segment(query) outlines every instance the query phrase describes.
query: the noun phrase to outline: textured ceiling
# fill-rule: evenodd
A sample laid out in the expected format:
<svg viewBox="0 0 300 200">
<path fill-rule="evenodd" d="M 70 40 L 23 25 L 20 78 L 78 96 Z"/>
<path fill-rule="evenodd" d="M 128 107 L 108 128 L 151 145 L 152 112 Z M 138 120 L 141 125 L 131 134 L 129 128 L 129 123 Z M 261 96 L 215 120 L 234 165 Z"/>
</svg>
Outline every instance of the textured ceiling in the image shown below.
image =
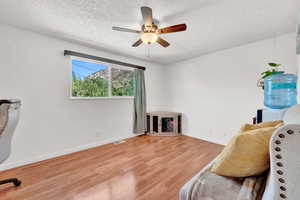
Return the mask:
<svg viewBox="0 0 300 200">
<path fill-rule="evenodd" d="M 297 18 L 297 13 L 300 9 L 300 0 L 294 0 L 283 1 L 265 0 L 185 0 L 150 0 L 146 1 L 140 0 L 0 0 L 0 23 L 8 24 L 75 42 L 88 46 L 122 55 L 143 59 L 165 64 L 187 59 L 211 52 L 236 46 L 282 34 L 294 31 Z M 139 29 L 142 22 L 140 8 L 144 5 L 152 7 L 154 17 L 160 22 L 159 26 L 162 27 L 186 22 L 188 28 L 186 32 L 175 33 L 161 36 L 172 44 L 169 48 L 164 48 L 156 44 L 152 45 L 149 49 L 144 44 L 137 48 L 130 47 L 138 38 L 138 34 L 111 31 L 111 26 L 119 26 L 129 28 Z"/>
</svg>

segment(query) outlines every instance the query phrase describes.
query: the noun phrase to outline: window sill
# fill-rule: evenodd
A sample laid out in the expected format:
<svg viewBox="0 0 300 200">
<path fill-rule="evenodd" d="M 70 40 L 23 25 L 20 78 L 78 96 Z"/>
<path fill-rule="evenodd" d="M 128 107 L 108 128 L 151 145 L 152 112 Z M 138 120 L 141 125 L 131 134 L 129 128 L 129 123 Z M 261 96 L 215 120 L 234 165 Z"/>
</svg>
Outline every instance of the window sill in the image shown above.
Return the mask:
<svg viewBox="0 0 300 200">
<path fill-rule="evenodd" d="M 134 97 L 132 96 L 121 96 L 117 97 L 70 97 L 71 100 L 121 100 L 130 99 L 134 99 Z"/>
</svg>

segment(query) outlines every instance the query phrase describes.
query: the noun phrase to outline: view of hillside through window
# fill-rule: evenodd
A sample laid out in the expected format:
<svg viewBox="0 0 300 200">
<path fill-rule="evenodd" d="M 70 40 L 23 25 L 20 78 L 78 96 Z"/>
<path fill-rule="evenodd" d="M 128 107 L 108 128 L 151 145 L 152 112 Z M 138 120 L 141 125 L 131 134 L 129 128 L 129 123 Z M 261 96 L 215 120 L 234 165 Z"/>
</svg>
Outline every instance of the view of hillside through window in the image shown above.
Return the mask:
<svg viewBox="0 0 300 200">
<path fill-rule="evenodd" d="M 132 71 L 125 70 L 112 68 L 111 71 L 112 90 L 112 96 L 133 96 L 133 75 Z"/>
<path fill-rule="evenodd" d="M 109 64 L 102 64 L 73 59 L 72 62 L 72 97 L 108 97 L 129 96 L 133 96 L 133 72 L 134 71 L 107 65 Z"/>
</svg>

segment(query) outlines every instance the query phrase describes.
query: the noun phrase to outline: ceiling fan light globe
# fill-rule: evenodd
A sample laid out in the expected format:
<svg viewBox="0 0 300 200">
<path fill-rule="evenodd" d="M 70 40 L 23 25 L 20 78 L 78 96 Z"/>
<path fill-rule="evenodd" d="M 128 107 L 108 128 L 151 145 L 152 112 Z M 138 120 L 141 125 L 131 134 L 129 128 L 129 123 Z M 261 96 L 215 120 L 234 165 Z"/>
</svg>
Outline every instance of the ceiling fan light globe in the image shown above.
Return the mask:
<svg viewBox="0 0 300 200">
<path fill-rule="evenodd" d="M 155 33 L 143 33 L 141 36 L 141 40 L 145 43 L 150 44 L 156 42 L 158 38 L 158 35 Z"/>
</svg>

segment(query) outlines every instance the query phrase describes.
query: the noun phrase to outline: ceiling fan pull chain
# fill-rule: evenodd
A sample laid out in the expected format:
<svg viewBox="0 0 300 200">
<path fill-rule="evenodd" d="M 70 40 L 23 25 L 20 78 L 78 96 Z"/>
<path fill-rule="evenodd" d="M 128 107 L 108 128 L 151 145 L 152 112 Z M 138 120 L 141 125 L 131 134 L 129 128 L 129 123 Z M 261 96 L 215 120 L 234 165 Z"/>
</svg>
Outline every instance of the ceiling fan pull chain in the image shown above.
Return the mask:
<svg viewBox="0 0 300 200">
<path fill-rule="evenodd" d="M 150 44 L 147 44 L 148 53 L 147 57 L 150 58 Z"/>
</svg>

